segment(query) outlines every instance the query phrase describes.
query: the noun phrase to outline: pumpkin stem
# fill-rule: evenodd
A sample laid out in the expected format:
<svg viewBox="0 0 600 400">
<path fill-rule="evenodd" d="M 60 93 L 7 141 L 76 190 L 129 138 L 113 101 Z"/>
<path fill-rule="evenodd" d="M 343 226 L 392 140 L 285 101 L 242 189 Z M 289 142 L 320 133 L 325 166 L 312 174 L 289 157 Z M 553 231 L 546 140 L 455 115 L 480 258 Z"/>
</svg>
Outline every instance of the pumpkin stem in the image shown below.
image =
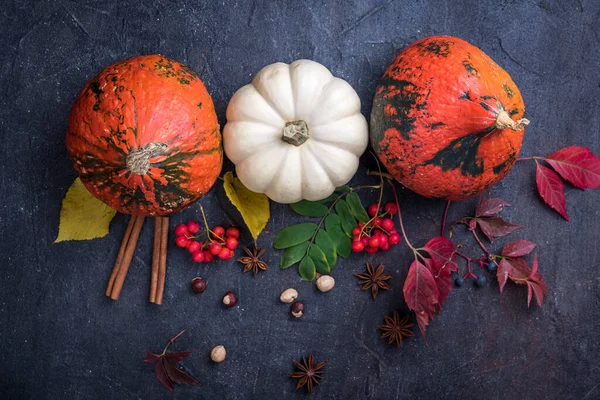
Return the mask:
<svg viewBox="0 0 600 400">
<path fill-rule="evenodd" d="M 509 128 L 516 131 L 521 130 L 522 127 L 527 125 L 531 122 L 525 118 L 514 121 L 510 116 L 505 110 L 501 110 L 498 114 L 496 118 L 495 124 L 495 128 L 500 130 Z"/>
<path fill-rule="evenodd" d="M 287 122 L 284 127 L 282 133 L 282 140 L 288 143 L 293 145 L 298 146 L 302 145 L 309 137 L 308 127 L 305 121 L 301 120 L 296 120 L 298 121 Z"/>
<path fill-rule="evenodd" d="M 168 146 L 165 144 L 153 142 L 139 149 L 131 151 L 126 158 L 126 164 L 127 168 L 131 173 L 139 175 L 144 175 L 150 170 L 150 163 L 149 159 L 161 152 L 166 150 Z"/>
</svg>

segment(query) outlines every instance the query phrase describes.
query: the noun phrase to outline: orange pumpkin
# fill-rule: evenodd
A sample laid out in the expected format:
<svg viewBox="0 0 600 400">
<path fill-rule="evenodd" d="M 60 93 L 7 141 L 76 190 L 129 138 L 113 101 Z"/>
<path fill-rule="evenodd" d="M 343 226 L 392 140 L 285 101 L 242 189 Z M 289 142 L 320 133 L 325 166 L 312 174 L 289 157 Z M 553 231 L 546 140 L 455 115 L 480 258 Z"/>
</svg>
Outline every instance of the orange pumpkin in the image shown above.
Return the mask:
<svg viewBox="0 0 600 400">
<path fill-rule="evenodd" d="M 410 189 L 426 197 L 454 200 L 470 198 L 484 191 L 502 179 L 510 170 L 517 160 L 523 139 L 524 127 L 529 121 L 524 118 L 525 107 L 519 90 L 508 74 L 480 49 L 458 38 L 446 36 L 433 36 L 414 42 L 401 52 L 385 72 L 377 87 L 371 115 L 371 142 L 379 158 L 394 178 Z"/>
<path fill-rule="evenodd" d="M 167 215 L 183 208 L 203 195 L 212 187 L 222 168 L 221 136 L 212 100 L 201 80 L 186 66 L 161 55 L 149 55 L 131 58 L 109 66 L 88 82 L 80 93 L 71 111 L 66 141 L 68 152 L 83 183 L 93 195 L 120 212 L 139 215 Z"/>
</svg>

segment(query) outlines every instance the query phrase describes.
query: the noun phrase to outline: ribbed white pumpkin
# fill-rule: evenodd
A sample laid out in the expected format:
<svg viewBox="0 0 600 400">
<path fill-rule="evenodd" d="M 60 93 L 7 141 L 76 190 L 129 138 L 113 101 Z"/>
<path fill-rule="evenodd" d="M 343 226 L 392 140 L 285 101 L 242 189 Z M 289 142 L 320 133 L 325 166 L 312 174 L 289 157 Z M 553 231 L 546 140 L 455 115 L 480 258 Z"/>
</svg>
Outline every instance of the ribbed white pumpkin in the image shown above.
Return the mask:
<svg viewBox="0 0 600 400">
<path fill-rule="evenodd" d="M 224 148 L 227 156 L 236 166 L 236 173 L 245 186 L 255 192 L 264 193 L 273 200 L 280 203 L 291 203 L 303 200 L 320 200 L 330 195 L 336 187 L 346 184 L 357 171 L 360 156 L 366 149 L 368 142 L 368 128 L 366 120 L 360 112 L 360 98 L 346 81 L 335 77 L 321 64 L 308 60 L 298 60 L 291 64 L 277 63 L 266 66 L 253 78 L 252 83 L 241 88 L 233 96 L 227 108 L 227 121 L 223 133 Z"/>
</svg>

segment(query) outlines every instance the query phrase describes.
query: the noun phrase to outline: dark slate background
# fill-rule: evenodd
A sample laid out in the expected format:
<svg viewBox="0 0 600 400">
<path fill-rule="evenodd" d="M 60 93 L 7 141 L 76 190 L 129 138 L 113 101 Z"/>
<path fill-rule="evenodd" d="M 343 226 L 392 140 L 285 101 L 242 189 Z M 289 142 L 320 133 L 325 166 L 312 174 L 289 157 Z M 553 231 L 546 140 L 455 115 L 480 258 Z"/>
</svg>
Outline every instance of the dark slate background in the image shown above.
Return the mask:
<svg viewBox="0 0 600 400">
<path fill-rule="evenodd" d="M 585 145 L 600 154 L 600 3 L 595 0 L 334 1 L 262 2 L 90 1 L 3 1 L 0 14 L 0 108 L 2 205 L 0 209 L 2 265 L 0 271 L 0 392 L 3 398 L 67 399 L 76 398 L 165 398 L 168 394 L 155 379 L 152 367 L 141 362 L 145 349 L 159 351 L 169 338 L 184 328 L 188 330 L 172 348 L 197 350 L 183 365 L 203 383 L 203 387 L 176 387 L 173 398 L 300 398 L 287 374 L 293 372 L 292 360 L 313 351 L 318 359 L 330 360 L 316 397 L 342 399 L 365 398 L 515 398 L 600 399 L 600 314 L 599 191 L 584 192 L 566 185 L 570 223 L 542 204 L 535 190 L 533 162 L 521 162 L 491 193 L 516 205 L 503 215 L 528 227 L 490 246 L 498 251 L 507 241 L 525 238 L 539 243 L 540 268 L 551 290 L 542 308 L 526 308 L 526 289 L 509 283 L 501 296 L 495 281 L 480 290 L 468 285 L 451 293 L 443 311 L 428 328 L 428 348 L 420 337 L 411 338 L 398 350 L 379 339 L 378 324 L 395 309 L 405 310 L 401 288 L 411 260 L 407 246 L 398 246 L 385 254 L 353 256 L 335 267 L 336 289 L 321 295 L 311 283 L 302 282 L 295 269 L 278 270 L 279 251 L 268 250 L 267 257 L 272 269 L 254 278 L 233 261 L 204 265 L 193 264 L 189 256 L 171 244 L 164 306 L 148 304 L 152 225 L 146 223 L 120 300 L 114 303 L 103 294 L 128 219 L 117 215 L 107 237 L 87 242 L 51 244 L 56 237 L 61 199 L 76 176 L 66 152 L 64 140 L 70 106 L 85 82 L 110 63 L 135 55 L 159 52 L 187 64 L 200 75 L 213 97 L 222 126 L 228 99 L 262 67 L 273 62 L 309 58 L 322 63 L 351 84 L 361 96 L 363 113 L 368 116 L 377 79 L 400 50 L 417 38 L 438 34 L 456 35 L 479 46 L 510 73 L 523 93 L 530 120 L 521 155 L 544 155 L 570 144 Z M 418 245 L 438 234 L 444 202 L 423 199 L 403 189 L 402 201 L 410 239 Z M 366 260 L 385 264 L 392 275 L 391 289 L 373 301 L 360 289 L 351 273 L 361 271 Z M 285 206 L 273 204 L 271 219 L 259 242 L 268 248 L 278 229 L 301 220 Z M 305 318 L 293 320 L 278 299 L 282 289 L 296 286 L 307 307 Z M 201 200 L 212 224 L 230 223 L 217 189 Z M 451 221 L 473 212 L 476 199 L 451 205 Z M 192 295 L 188 282 L 199 274 L 208 279 L 208 290 L 201 296 Z M 229 358 L 218 366 L 209 361 L 210 348 L 224 343 Z M 239 293 L 239 307 L 226 311 L 219 304 L 227 289 Z M 365 155 L 353 183 L 374 182 L 363 173 L 373 162 Z M 479 252 L 462 227 L 455 238 L 465 242 L 468 255 Z M 172 224 L 200 216 L 195 206 L 172 218 Z M 374 201 L 376 193 L 363 193 L 365 201 Z"/>
</svg>

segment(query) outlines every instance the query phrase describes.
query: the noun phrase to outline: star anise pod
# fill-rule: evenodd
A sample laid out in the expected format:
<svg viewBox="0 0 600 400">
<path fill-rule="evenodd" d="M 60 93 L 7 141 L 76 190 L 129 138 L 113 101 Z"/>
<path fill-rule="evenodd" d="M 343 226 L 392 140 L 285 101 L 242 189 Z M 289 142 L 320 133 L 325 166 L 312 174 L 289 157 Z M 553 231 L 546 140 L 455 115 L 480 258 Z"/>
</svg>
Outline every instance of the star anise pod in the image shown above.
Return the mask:
<svg viewBox="0 0 600 400">
<path fill-rule="evenodd" d="M 401 319 L 395 310 L 392 317 L 385 316 L 385 323 L 378 326 L 379 329 L 383 331 L 383 332 L 380 338 L 388 338 L 388 344 L 396 343 L 399 348 L 403 338 L 415 336 L 411 329 L 415 325 L 409 322 L 409 316 L 406 316 Z"/>
<path fill-rule="evenodd" d="M 388 290 L 389 288 L 388 284 L 384 281 L 391 279 L 391 276 L 387 274 L 383 274 L 385 266 L 381 264 L 377 267 L 376 271 L 371 263 L 367 262 L 365 272 L 360 274 L 355 273 L 354 276 L 360 279 L 359 284 L 363 285 L 362 289 L 367 290 L 371 289 L 373 299 L 375 299 L 377 295 L 380 288 L 384 290 Z"/>
<path fill-rule="evenodd" d="M 319 380 L 321 379 L 324 372 L 322 369 L 327 364 L 327 360 L 315 365 L 315 360 L 312 351 L 309 355 L 308 362 L 303 356 L 302 363 L 293 360 L 294 364 L 296 367 L 297 371 L 289 375 L 292 379 L 299 379 L 295 390 L 297 390 L 306 385 L 308 392 L 313 393 L 315 386 L 319 384 Z"/>
<path fill-rule="evenodd" d="M 244 248 L 244 250 L 247 255 L 240 258 L 237 261 L 245 265 L 244 266 L 243 272 L 252 271 L 255 277 L 259 269 L 264 270 L 268 270 L 268 265 L 264 262 L 259 259 L 265 253 L 266 249 L 264 248 L 258 249 L 255 247 L 252 251 L 248 248 Z"/>
</svg>

